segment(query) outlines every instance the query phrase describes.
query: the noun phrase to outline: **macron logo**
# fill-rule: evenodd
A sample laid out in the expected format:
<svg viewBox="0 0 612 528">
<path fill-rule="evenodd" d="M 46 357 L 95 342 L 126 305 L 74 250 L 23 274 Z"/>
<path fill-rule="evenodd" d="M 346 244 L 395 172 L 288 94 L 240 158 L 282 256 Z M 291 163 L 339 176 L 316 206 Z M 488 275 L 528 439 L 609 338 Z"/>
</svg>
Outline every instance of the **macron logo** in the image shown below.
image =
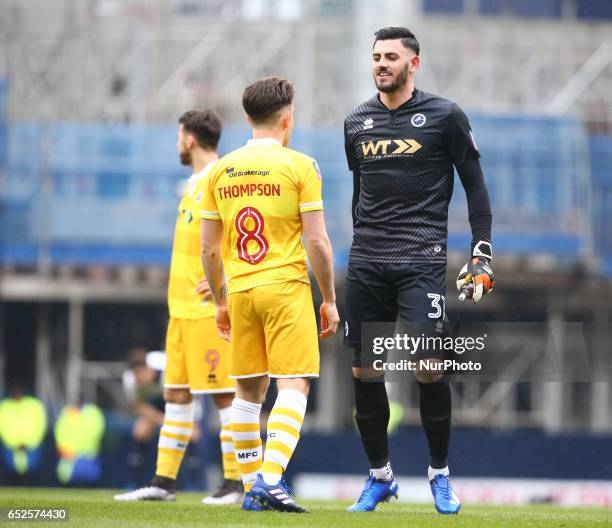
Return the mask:
<svg viewBox="0 0 612 528">
<path fill-rule="evenodd" d="M 363 128 L 364 130 L 368 130 L 373 128 L 373 119 L 371 118 L 367 118 L 363 123 Z"/>
</svg>

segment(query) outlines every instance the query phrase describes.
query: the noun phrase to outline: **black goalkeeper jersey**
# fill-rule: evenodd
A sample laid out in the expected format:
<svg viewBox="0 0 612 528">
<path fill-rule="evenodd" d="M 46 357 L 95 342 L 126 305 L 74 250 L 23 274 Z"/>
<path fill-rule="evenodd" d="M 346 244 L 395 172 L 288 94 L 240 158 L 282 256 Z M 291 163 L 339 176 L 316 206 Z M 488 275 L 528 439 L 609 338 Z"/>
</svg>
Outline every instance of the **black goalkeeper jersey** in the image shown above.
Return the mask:
<svg viewBox="0 0 612 528">
<path fill-rule="evenodd" d="M 448 209 L 453 190 L 454 174 L 453 165 L 459 165 L 471 158 L 478 159 L 479 155 L 466 115 L 456 104 L 446 99 L 414 89 L 411 99 L 395 110 L 389 110 L 380 100 L 378 94 L 365 102 L 350 113 L 345 120 L 345 149 L 349 167 L 354 176 L 355 192 L 353 207 L 354 234 L 349 261 L 391 263 L 446 262 Z"/>
</svg>

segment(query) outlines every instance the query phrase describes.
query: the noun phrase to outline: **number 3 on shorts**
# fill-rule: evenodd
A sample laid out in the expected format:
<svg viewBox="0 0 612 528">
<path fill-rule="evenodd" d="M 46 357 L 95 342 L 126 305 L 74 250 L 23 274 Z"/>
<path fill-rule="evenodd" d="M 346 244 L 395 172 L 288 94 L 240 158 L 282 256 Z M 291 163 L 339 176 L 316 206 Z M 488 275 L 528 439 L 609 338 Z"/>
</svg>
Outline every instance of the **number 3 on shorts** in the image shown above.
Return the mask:
<svg viewBox="0 0 612 528">
<path fill-rule="evenodd" d="M 435 311 L 428 313 L 428 317 L 434 319 L 445 318 L 445 298 L 443 295 L 432 293 L 428 293 L 427 297 L 431 299 L 431 305 Z"/>
<path fill-rule="evenodd" d="M 263 234 L 264 226 L 264 217 L 258 209 L 251 207 L 245 207 L 237 213 L 235 220 L 235 226 L 238 233 L 237 248 L 239 258 L 248 263 L 254 265 L 262 261 L 265 257 L 269 249 L 269 245 L 267 240 Z M 255 242 L 257 250 L 253 253 L 249 253 L 249 242 Z M 253 243 L 250 249 L 255 249 Z"/>
</svg>

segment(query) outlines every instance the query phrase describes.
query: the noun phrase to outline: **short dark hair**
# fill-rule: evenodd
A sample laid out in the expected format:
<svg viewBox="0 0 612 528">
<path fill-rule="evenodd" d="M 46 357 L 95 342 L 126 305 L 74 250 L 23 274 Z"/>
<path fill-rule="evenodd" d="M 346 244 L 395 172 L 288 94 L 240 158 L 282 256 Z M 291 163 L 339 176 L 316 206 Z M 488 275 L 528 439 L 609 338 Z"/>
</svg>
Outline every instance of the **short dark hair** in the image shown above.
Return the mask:
<svg viewBox="0 0 612 528">
<path fill-rule="evenodd" d="M 139 348 L 134 348 L 128 351 L 127 358 L 127 362 L 130 369 L 134 369 L 140 367 L 146 367 L 147 365 L 146 359 L 147 353 L 145 349 L 137 347 Z"/>
<path fill-rule="evenodd" d="M 417 56 L 420 52 L 420 46 L 415 36 L 411 31 L 404 27 L 385 27 L 375 32 L 375 37 L 374 46 L 378 40 L 390 40 L 401 39 L 403 46 L 414 51 Z"/>
<path fill-rule="evenodd" d="M 244 110 L 256 126 L 267 123 L 277 118 L 278 111 L 287 106 L 292 104 L 294 96 L 294 91 L 293 84 L 287 78 L 273 77 L 268 77 L 256 81 L 247 87 L 243 94 L 242 102 Z"/>
<path fill-rule="evenodd" d="M 216 150 L 222 131 L 222 123 L 218 114 L 212 110 L 191 110 L 184 113 L 179 119 L 179 124 L 182 124 L 185 132 L 193 135 L 200 147 L 212 150 Z"/>
</svg>

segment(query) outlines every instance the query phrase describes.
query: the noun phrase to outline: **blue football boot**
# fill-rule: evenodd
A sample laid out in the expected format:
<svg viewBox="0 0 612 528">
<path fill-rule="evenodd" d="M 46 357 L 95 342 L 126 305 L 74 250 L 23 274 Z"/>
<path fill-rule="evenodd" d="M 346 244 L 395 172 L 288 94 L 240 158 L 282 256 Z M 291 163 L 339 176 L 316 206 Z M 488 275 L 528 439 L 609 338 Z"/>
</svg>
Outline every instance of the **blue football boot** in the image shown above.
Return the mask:
<svg viewBox="0 0 612 528">
<path fill-rule="evenodd" d="M 244 499 L 240 510 L 247 511 L 263 511 L 269 509 L 261 504 L 257 497 L 253 496 L 252 491 L 245 493 Z"/>
<path fill-rule="evenodd" d="M 431 489 L 434 500 L 435 507 L 438 512 L 442 514 L 456 514 L 460 511 L 461 505 L 460 501 L 454 492 L 448 476 L 438 474 L 430 482 Z"/>
<path fill-rule="evenodd" d="M 251 493 L 262 505 L 268 509 L 272 509 L 283 512 L 302 513 L 306 513 L 309 511 L 302 507 L 295 502 L 293 498 L 293 493 L 283 478 L 276 484 L 270 485 L 265 482 L 262 475 L 258 473 L 257 479 L 253 486 Z"/>
<path fill-rule="evenodd" d="M 398 486 L 395 478 L 389 481 L 383 480 L 378 480 L 370 473 L 369 477 L 366 481 L 363 491 L 357 501 L 346 510 L 349 512 L 365 512 L 374 511 L 377 505 L 381 502 L 387 502 L 393 497 L 397 498 Z"/>
</svg>

